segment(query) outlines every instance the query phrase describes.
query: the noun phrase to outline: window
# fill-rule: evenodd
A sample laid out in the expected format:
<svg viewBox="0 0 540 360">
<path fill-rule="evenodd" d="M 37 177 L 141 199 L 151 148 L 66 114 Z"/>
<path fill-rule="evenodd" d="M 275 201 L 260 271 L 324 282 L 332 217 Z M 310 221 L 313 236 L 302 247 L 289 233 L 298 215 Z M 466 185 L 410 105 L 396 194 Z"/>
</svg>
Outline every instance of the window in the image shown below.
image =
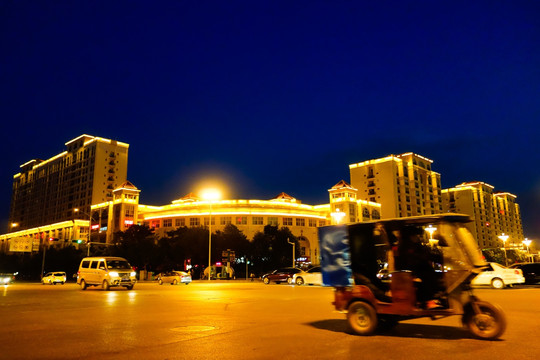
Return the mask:
<svg viewBox="0 0 540 360">
<path fill-rule="evenodd" d="M 209 222 L 210 218 L 209 217 L 205 217 L 204 220 L 204 225 L 207 226 L 209 225 Z M 211 220 L 211 224 L 214 225 L 215 225 L 215 217 L 212 217 Z"/>
<path fill-rule="evenodd" d="M 263 217 L 255 216 L 253 217 L 252 218 L 252 224 L 255 225 L 263 225 Z"/>
<path fill-rule="evenodd" d="M 311 227 L 316 227 L 317 225 L 317 220 L 315 219 L 308 219 L 308 226 Z"/>
<path fill-rule="evenodd" d="M 283 226 L 292 226 L 293 223 L 292 218 L 288 217 L 284 217 L 283 220 Z"/>
<path fill-rule="evenodd" d="M 301 218 L 297 218 L 296 221 L 296 226 L 305 226 L 305 219 Z"/>
<path fill-rule="evenodd" d="M 192 227 L 196 226 L 200 226 L 200 219 L 198 218 L 190 218 L 190 226 Z"/>
<path fill-rule="evenodd" d="M 163 222 L 163 227 L 172 227 L 172 219 L 164 219 Z"/>
<path fill-rule="evenodd" d="M 175 220 L 175 226 L 177 227 L 181 227 L 185 226 L 185 218 L 178 218 L 176 219 Z"/>
<path fill-rule="evenodd" d="M 278 218 L 276 217 L 268 217 L 268 223 L 267 223 L 268 225 L 277 226 L 278 224 Z"/>
<path fill-rule="evenodd" d="M 372 217 L 374 220 L 379 219 L 380 219 L 380 214 L 378 210 L 374 209 L 372 211 Z M 400 205 L 400 209 L 401 211 L 401 207 Z"/>
<path fill-rule="evenodd" d="M 247 223 L 247 217 L 245 216 L 237 216 L 236 219 L 236 224 L 239 225 L 246 225 Z"/>
<path fill-rule="evenodd" d="M 326 224 L 326 220 L 319 220 L 319 226 L 325 226 Z"/>
<path fill-rule="evenodd" d="M 230 216 L 222 216 L 220 219 L 220 224 L 222 225 L 226 225 L 231 224 L 232 221 Z"/>
<path fill-rule="evenodd" d="M 367 208 L 363 208 L 362 210 L 362 214 L 364 219 L 368 219 L 370 218 L 370 214 L 368 209 Z"/>
</svg>

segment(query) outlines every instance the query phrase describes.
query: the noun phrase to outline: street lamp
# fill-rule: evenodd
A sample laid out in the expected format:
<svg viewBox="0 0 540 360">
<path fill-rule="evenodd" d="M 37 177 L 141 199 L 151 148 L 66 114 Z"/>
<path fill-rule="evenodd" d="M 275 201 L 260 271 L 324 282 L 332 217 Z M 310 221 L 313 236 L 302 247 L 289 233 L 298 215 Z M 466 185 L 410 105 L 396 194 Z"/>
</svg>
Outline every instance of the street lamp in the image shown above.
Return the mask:
<svg viewBox="0 0 540 360">
<path fill-rule="evenodd" d="M 294 242 L 289 241 L 289 238 L 287 238 L 287 241 L 288 243 L 293 245 L 292 250 L 292 266 L 294 269 L 295 265 L 295 242 L 293 241 Z"/>
<path fill-rule="evenodd" d="M 509 236 L 502 233 L 503 234 L 497 237 L 503 242 L 503 249 L 505 257 L 505 265 L 508 266 L 507 255 L 506 251 L 505 244 L 509 237 Z"/>
<path fill-rule="evenodd" d="M 338 224 L 342 221 L 341 220 L 347 215 L 343 212 L 340 212 L 342 211 L 338 208 L 337 207 L 336 211 L 331 213 L 332 218 L 333 218 L 335 223 Z"/>
<path fill-rule="evenodd" d="M 208 201 L 209 203 L 209 248 L 208 263 L 209 261 L 208 270 L 209 268 L 208 277 L 209 282 L 211 279 L 211 236 L 212 232 L 211 228 L 212 218 L 212 201 L 218 200 L 221 196 L 221 193 L 216 189 L 207 189 L 202 192 L 202 198 Z"/>
<path fill-rule="evenodd" d="M 430 224 L 425 230 L 426 231 L 430 234 L 430 238 L 429 239 L 430 245 L 432 245 L 437 241 L 433 239 L 433 233 L 438 230 L 436 229 L 438 228 L 434 227 Z"/>
<path fill-rule="evenodd" d="M 93 218 L 91 215 L 77 208 L 74 208 L 74 212 L 80 212 L 85 215 L 89 217 L 89 221 L 87 239 L 87 256 L 90 256 L 91 237 L 91 229 Z"/>
<path fill-rule="evenodd" d="M 530 259 L 530 254 L 529 247 L 532 241 L 526 238 L 524 238 L 526 239 L 521 242 L 526 246 L 527 250 L 527 254 Z"/>
</svg>

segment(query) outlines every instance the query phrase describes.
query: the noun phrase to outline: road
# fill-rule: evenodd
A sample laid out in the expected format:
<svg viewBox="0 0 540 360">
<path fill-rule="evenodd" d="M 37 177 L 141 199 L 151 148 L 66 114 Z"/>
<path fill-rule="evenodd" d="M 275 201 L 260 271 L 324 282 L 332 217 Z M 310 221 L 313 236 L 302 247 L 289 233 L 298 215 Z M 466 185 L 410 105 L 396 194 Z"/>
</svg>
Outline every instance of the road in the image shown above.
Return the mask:
<svg viewBox="0 0 540 360">
<path fill-rule="evenodd" d="M 456 316 L 439 320 L 419 319 L 404 321 L 391 331 L 368 337 L 355 336 L 348 333 L 344 315 L 332 310 L 333 290 L 327 287 L 279 285 L 265 285 L 259 282 L 212 282 L 196 281 L 188 285 L 160 285 L 153 283 L 138 283 L 134 290 L 115 289 L 107 292 L 93 287 L 83 292 L 73 283 L 64 285 L 14 284 L 0 288 L 0 359 L 293 359 L 475 359 L 536 359 L 540 353 L 540 345 L 535 337 L 540 331 L 540 288 L 528 287 L 500 290 L 482 289 L 475 291 L 481 299 L 499 304 L 505 311 L 508 321 L 507 331 L 499 341 L 486 341 L 474 339 L 460 325 L 460 319 Z"/>
</svg>

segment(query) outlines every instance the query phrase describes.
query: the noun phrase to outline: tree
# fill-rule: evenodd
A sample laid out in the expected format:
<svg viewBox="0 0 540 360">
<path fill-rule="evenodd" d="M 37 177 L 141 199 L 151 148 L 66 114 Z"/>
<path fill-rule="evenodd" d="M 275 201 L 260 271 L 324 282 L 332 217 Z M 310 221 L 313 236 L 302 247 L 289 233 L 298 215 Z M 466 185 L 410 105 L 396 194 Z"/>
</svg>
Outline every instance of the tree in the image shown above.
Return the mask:
<svg viewBox="0 0 540 360">
<path fill-rule="evenodd" d="M 153 268 L 153 264 L 156 259 L 155 242 L 153 229 L 151 229 L 147 226 L 133 225 L 126 230 L 115 233 L 115 239 L 118 245 L 116 249 L 112 249 L 111 252 L 117 255 L 125 258 L 129 261 L 131 265 L 141 269 L 149 270 Z"/>
<path fill-rule="evenodd" d="M 257 265 L 257 269 L 261 272 L 269 271 L 276 268 L 292 266 L 293 259 L 292 256 L 292 245 L 288 242 L 295 242 L 295 258 L 298 253 L 298 240 L 290 231 L 287 227 L 278 228 L 278 226 L 266 225 L 262 233 L 255 234 L 251 247 L 251 252 Z"/>
</svg>

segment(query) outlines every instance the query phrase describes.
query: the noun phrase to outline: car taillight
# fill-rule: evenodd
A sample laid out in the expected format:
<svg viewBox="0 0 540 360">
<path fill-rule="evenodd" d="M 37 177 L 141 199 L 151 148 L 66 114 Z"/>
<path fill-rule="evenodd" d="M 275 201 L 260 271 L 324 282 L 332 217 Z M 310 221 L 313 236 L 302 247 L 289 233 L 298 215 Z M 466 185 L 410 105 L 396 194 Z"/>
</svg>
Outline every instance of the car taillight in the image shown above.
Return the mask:
<svg viewBox="0 0 540 360">
<path fill-rule="evenodd" d="M 522 275 L 522 270 L 520 269 L 515 269 L 515 274 L 520 275 Z"/>
</svg>

